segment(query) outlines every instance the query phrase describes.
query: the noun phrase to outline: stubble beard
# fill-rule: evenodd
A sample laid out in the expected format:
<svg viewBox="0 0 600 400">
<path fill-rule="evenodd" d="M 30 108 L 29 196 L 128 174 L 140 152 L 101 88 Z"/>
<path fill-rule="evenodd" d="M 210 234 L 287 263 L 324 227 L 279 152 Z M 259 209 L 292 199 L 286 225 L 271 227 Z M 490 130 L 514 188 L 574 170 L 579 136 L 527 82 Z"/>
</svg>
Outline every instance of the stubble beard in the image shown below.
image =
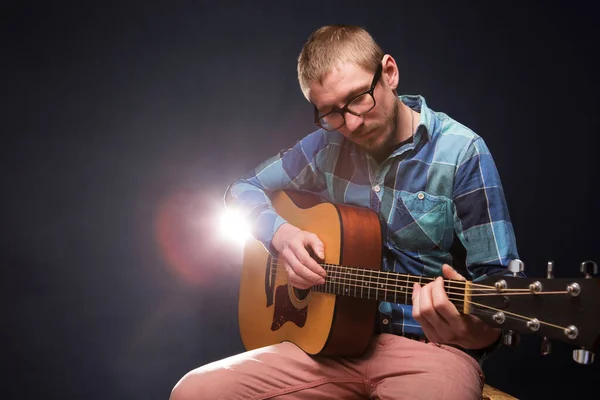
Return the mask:
<svg viewBox="0 0 600 400">
<path fill-rule="evenodd" d="M 375 135 L 373 138 L 369 138 L 365 146 L 368 151 L 376 153 L 382 153 L 391 148 L 395 145 L 396 138 L 397 134 L 396 133 L 398 125 L 398 120 L 399 106 L 394 106 L 390 120 L 392 121 L 391 125 L 385 131 L 379 135 Z M 375 128 L 380 130 L 380 127 Z"/>
</svg>

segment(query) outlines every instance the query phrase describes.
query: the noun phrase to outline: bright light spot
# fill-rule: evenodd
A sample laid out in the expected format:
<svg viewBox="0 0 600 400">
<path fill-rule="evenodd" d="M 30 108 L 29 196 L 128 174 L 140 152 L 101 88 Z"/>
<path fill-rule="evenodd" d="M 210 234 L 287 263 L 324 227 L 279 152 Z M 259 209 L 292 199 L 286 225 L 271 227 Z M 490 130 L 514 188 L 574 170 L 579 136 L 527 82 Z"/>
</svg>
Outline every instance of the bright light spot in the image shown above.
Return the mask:
<svg viewBox="0 0 600 400">
<path fill-rule="evenodd" d="M 229 240 L 243 244 L 250 236 L 251 229 L 249 223 L 240 211 L 226 208 L 221 217 L 220 226 L 220 230 L 221 236 Z"/>
</svg>

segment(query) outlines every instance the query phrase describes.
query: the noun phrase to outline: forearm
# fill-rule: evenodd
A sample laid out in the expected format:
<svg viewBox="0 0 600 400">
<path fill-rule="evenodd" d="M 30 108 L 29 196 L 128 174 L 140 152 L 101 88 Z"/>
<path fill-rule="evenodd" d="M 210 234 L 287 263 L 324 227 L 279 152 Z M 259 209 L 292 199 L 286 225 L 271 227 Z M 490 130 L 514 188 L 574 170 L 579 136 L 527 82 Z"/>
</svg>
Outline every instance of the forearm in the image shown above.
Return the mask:
<svg viewBox="0 0 600 400">
<path fill-rule="evenodd" d="M 252 228 L 252 236 L 261 242 L 272 254 L 275 250 L 272 244 L 273 237 L 280 226 L 287 221 L 277 214 L 273 207 L 269 196 L 275 191 L 288 189 L 295 190 L 307 190 L 319 192 L 325 188 L 325 179 L 318 166 L 318 160 L 327 158 L 323 147 L 326 143 L 322 140 L 321 133 L 311 135 L 299 142 L 292 148 L 265 161 L 249 174 L 233 182 L 227 189 L 225 195 L 225 203 L 227 207 L 234 207 L 240 209 L 245 215 Z"/>
</svg>

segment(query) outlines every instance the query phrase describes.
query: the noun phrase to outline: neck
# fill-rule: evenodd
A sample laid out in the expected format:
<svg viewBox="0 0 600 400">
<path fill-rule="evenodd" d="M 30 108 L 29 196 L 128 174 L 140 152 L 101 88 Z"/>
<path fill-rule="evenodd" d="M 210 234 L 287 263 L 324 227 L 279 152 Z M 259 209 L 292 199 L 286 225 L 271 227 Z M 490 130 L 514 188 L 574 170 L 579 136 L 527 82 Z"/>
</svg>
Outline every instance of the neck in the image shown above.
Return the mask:
<svg viewBox="0 0 600 400">
<path fill-rule="evenodd" d="M 398 100 L 397 106 L 394 118 L 394 125 L 392 131 L 394 134 L 390 136 L 386 144 L 378 149 L 372 150 L 370 152 L 377 162 L 381 163 L 402 143 L 413 137 L 413 128 L 417 126 L 419 114 L 415 112 L 405 105 L 402 101 Z"/>
<path fill-rule="evenodd" d="M 418 125 L 418 120 L 419 114 L 414 111 L 409 107 L 399 100 L 398 103 L 398 111 L 396 120 L 397 132 L 396 139 L 398 144 L 405 141 L 413 136 L 415 127 Z"/>
</svg>

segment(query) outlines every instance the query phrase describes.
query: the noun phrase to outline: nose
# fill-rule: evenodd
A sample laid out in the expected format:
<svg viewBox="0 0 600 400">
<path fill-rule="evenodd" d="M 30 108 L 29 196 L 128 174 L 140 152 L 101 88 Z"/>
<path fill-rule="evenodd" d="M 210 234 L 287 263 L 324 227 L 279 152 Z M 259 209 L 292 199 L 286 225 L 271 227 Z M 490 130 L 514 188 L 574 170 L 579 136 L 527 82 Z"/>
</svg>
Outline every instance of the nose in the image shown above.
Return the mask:
<svg viewBox="0 0 600 400">
<path fill-rule="evenodd" d="M 362 125 L 364 121 L 364 117 L 362 116 L 357 116 L 347 112 L 345 115 L 345 124 L 347 128 L 350 132 L 354 132 L 355 131 Z"/>
</svg>

